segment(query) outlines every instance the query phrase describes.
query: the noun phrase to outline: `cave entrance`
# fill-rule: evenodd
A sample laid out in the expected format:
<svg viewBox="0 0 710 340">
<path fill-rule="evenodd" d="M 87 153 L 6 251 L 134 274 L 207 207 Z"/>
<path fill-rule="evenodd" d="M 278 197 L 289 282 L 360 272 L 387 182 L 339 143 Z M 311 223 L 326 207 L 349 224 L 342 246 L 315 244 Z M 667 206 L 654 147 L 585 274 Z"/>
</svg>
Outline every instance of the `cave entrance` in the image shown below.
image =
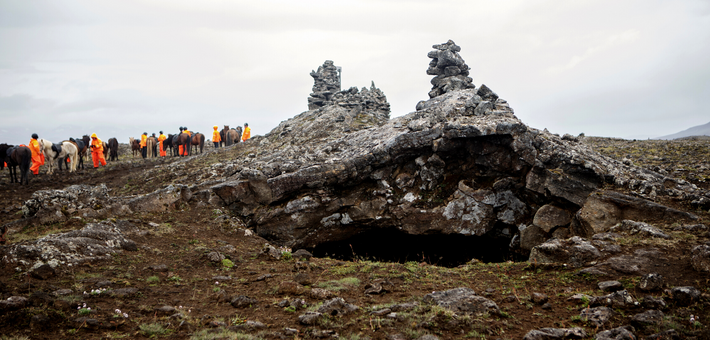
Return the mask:
<svg viewBox="0 0 710 340">
<path fill-rule="evenodd" d="M 484 262 L 502 262 L 510 260 L 519 260 L 515 254 L 509 250 L 510 239 L 504 237 L 476 236 L 468 236 L 457 234 L 442 234 L 412 235 L 393 228 L 386 229 L 371 229 L 344 240 L 324 243 L 312 248 L 313 255 L 317 257 L 327 257 L 349 261 L 357 259 L 363 259 L 384 262 L 395 262 L 402 263 L 410 261 L 423 262 L 446 267 L 455 267 L 466 263 L 473 259 L 477 259 Z"/>
</svg>

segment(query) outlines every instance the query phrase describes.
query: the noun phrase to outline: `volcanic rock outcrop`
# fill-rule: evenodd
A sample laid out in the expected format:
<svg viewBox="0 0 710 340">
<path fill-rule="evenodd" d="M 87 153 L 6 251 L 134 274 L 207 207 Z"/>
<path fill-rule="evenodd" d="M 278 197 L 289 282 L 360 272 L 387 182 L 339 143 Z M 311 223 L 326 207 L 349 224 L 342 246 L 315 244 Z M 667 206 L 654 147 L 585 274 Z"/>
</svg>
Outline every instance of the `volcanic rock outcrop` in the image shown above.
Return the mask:
<svg viewBox="0 0 710 340">
<path fill-rule="evenodd" d="M 707 197 L 707 193 L 682 180 L 673 179 L 651 171 L 627 165 L 600 155 L 571 135 L 560 136 L 528 127 L 516 118 L 508 103 L 484 85 L 477 87 L 461 81 L 461 88 L 452 88 L 418 104 L 416 112 L 386 121 L 383 108 L 357 111 L 353 106 L 342 106 L 335 102 L 303 113 L 284 122 L 258 141 L 251 158 L 229 164 L 228 181 L 209 187 L 213 194 L 212 203 L 228 207 L 260 235 L 281 245 L 310 248 L 326 242 L 342 240 L 367 231 L 386 229 L 416 235 L 447 234 L 485 237 L 518 245 L 524 229 L 536 240 L 528 249 L 552 237 L 589 236 L 609 228 L 627 217 L 623 214 L 609 214 L 609 222 L 598 215 L 590 217 L 579 213 L 593 192 L 595 200 L 620 207 L 629 202 L 648 201 L 619 194 L 606 200 L 601 188 L 607 183 L 633 191 L 635 195 L 650 199 L 663 195 L 689 200 Z M 457 46 L 453 42 L 435 46 L 442 56 L 454 60 L 461 70 L 469 70 L 457 52 Z M 694 215 L 667 210 L 678 218 L 692 220 Z M 468 75 L 449 71 L 450 77 Z M 635 204 L 641 211 L 645 204 Z"/>
<path fill-rule="evenodd" d="M 319 66 L 317 71 L 313 71 L 309 74 L 314 78 L 314 85 L 312 89 L 313 92 L 308 99 L 308 109 L 311 110 L 332 104 L 332 96 L 341 90 L 340 67 L 335 66 L 332 60 L 326 60 L 322 66 Z"/>
</svg>

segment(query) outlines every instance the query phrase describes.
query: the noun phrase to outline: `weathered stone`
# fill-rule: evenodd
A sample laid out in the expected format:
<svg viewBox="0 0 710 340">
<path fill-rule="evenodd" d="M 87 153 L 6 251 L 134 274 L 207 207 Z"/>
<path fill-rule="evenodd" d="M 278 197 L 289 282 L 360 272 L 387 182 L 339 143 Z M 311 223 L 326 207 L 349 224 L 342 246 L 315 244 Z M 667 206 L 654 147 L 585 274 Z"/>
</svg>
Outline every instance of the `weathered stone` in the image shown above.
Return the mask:
<svg viewBox="0 0 710 340">
<path fill-rule="evenodd" d="M 36 314 L 31 317 L 30 322 L 30 328 L 34 331 L 42 331 L 47 329 L 51 327 L 51 321 L 49 317 L 45 314 Z"/>
<path fill-rule="evenodd" d="M 598 283 L 598 287 L 603 291 L 611 292 L 621 290 L 623 289 L 623 285 L 618 281 L 604 281 Z"/>
<path fill-rule="evenodd" d="M 279 285 L 278 291 L 280 294 L 293 295 L 299 295 L 303 292 L 301 286 L 297 283 L 293 281 L 282 281 Z"/>
<path fill-rule="evenodd" d="M 126 202 L 127 206 L 134 212 L 165 212 L 176 208 L 180 202 L 182 202 L 184 197 L 190 195 L 190 189 L 184 185 L 168 185 L 166 188 L 160 189 L 148 194 L 134 198 Z"/>
<path fill-rule="evenodd" d="M 3 262 L 13 265 L 22 265 L 30 267 L 30 272 L 43 266 L 48 265 L 55 269 L 60 266 L 69 264 L 73 265 L 95 260 L 110 259 L 112 254 L 127 250 L 132 251 L 137 250 L 136 243 L 125 237 L 125 232 L 132 226 L 129 224 L 115 223 L 108 221 L 103 221 L 99 223 L 89 223 L 81 229 L 58 234 L 47 235 L 34 241 L 27 241 L 7 246 L 0 250 L 4 253 Z M 43 275 L 51 275 L 49 268 L 45 267 L 42 269 Z"/>
<path fill-rule="evenodd" d="M 668 329 L 670 330 L 661 331 L 663 332 L 653 334 L 645 338 L 647 340 L 680 340 L 681 336 L 679 335 L 675 329 Z"/>
<path fill-rule="evenodd" d="M 534 292 L 531 295 L 531 301 L 536 304 L 541 305 L 545 303 L 549 300 L 549 298 L 546 294 Z"/>
<path fill-rule="evenodd" d="M 304 249 L 299 249 L 292 253 L 292 257 L 298 260 L 303 260 L 304 258 L 307 262 L 313 256 L 311 253 Z"/>
<path fill-rule="evenodd" d="M 299 322 L 304 325 L 315 325 L 322 316 L 322 313 L 316 312 L 307 312 L 304 314 L 299 316 L 298 319 Z"/>
<path fill-rule="evenodd" d="M 24 297 L 18 296 L 12 296 L 4 300 L 0 300 L 0 312 L 4 312 L 24 308 L 28 303 L 28 299 Z"/>
<path fill-rule="evenodd" d="M 475 295 L 475 292 L 471 288 L 462 287 L 443 291 L 435 292 L 428 294 L 424 297 L 424 302 L 437 305 L 455 312 L 470 313 L 487 313 L 496 315 L 500 314 L 500 309 L 493 301 L 480 296 Z"/>
<path fill-rule="evenodd" d="M 641 304 L 643 308 L 650 309 L 664 309 L 666 308 L 666 304 L 663 298 L 656 298 L 652 296 L 645 296 Z"/>
<path fill-rule="evenodd" d="M 672 288 L 671 292 L 672 298 L 675 303 L 680 306 L 688 306 L 698 301 L 700 297 L 701 293 L 697 288 L 690 286 L 685 286 L 683 287 L 676 287 Z"/>
<path fill-rule="evenodd" d="M 534 247 L 544 243 L 550 236 L 541 228 L 535 225 L 530 225 L 520 231 L 520 249 L 531 251 Z"/>
<path fill-rule="evenodd" d="M 331 298 L 335 296 L 335 293 L 331 291 L 325 289 L 319 288 L 312 288 L 309 293 L 309 296 L 314 299 L 321 300 L 327 299 Z"/>
<path fill-rule="evenodd" d="M 43 264 L 29 271 L 32 277 L 43 280 L 56 276 L 56 272 L 53 267 L 47 264 Z"/>
<path fill-rule="evenodd" d="M 214 263 L 219 263 L 226 258 L 224 255 L 218 252 L 213 251 L 213 252 L 208 253 L 207 256 L 208 260 Z"/>
<path fill-rule="evenodd" d="M 359 309 L 359 307 L 351 304 L 346 303 L 344 299 L 337 297 L 339 298 L 334 298 L 325 302 L 318 308 L 317 312 L 328 315 L 333 316 L 340 316 L 348 314 L 353 312 Z"/>
<path fill-rule="evenodd" d="M 644 327 L 658 325 L 663 322 L 664 313 L 658 310 L 648 310 L 646 311 L 635 315 L 631 317 L 631 323 L 637 327 L 643 328 Z"/>
<path fill-rule="evenodd" d="M 169 269 L 167 265 L 163 264 L 159 264 L 161 265 L 156 265 L 148 266 L 147 268 L 155 272 L 168 272 Z"/>
<path fill-rule="evenodd" d="M 628 308 L 637 306 L 640 304 L 625 290 L 620 290 L 607 295 L 603 296 L 594 297 L 590 302 L 590 306 L 603 306 L 615 308 Z"/>
<path fill-rule="evenodd" d="M 299 273 L 295 275 L 294 280 L 297 283 L 304 286 L 311 285 L 313 282 L 310 276 L 306 273 Z"/>
<path fill-rule="evenodd" d="M 595 337 L 596 340 L 637 340 L 637 338 L 634 334 L 635 329 L 631 326 L 623 326 L 599 332 Z"/>
<path fill-rule="evenodd" d="M 587 334 L 583 328 L 544 328 L 530 331 L 524 336 L 523 340 L 553 340 L 558 339 L 562 340 L 573 339 L 583 339 L 587 337 Z"/>
<path fill-rule="evenodd" d="M 249 297 L 244 295 L 240 295 L 233 298 L 230 303 L 233 307 L 238 308 L 245 308 L 250 307 L 257 304 L 258 300 Z"/>
<path fill-rule="evenodd" d="M 638 288 L 645 291 L 650 291 L 659 290 L 663 288 L 664 283 L 664 279 L 662 275 L 655 273 L 651 273 L 642 276 L 638 283 Z"/>
<path fill-rule="evenodd" d="M 710 245 L 706 244 L 702 244 L 704 245 L 699 245 L 693 248 L 691 252 L 691 263 L 694 269 L 701 272 L 710 272 Z"/>
<path fill-rule="evenodd" d="M 580 316 L 581 319 L 590 323 L 598 327 L 605 325 L 609 321 L 613 314 L 612 309 L 607 307 L 601 306 L 603 307 L 585 308 L 581 311 Z"/>
<path fill-rule="evenodd" d="M 599 191 L 590 195 L 582 208 L 576 215 L 577 218 L 580 222 L 585 233 L 589 236 L 596 233 L 606 232 L 613 226 L 625 220 L 642 220 L 657 219 L 691 221 L 699 219 L 696 215 L 676 210 L 644 199 L 629 196 L 619 193 L 608 191 Z"/>
<path fill-rule="evenodd" d="M 623 220 L 622 222 L 609 229 L 613 232 L 627 232 L 631 234 L 636 234 L 647 237 L 654 237 L 659 238 L 670 239 L 670 236 L 662 232 L 658 229 L 648 224 L 643 222 L 639 222 L 628 220 Z"/>
<path fill-rule="evenodd" d="M 601 252 L 588 241 L 578 236 L 575 236 L 566 240 L 561 240 L 553 239 L 534 247 L 531 251 L 529 261 L 535 263 L 568 263 L 575 267 L 580 267 L 591 261 L 595 260 L 601 257 Z"/>
<path fill-rule="evenodd" d="M 153 309 L 155 310 L 153 311 L 159 315 L 166 316 L 167 316 L 171 315 L 177 312 L 177 310 L 175 307 L 169 306 L 164 306 Z"/>
<path fill-rule="evenodd" d="M 554 228 L 565 226 L 571 224 L 571 216 L 569 212 L 563 209 L 548 204 L 541 207 L 535 214 L 532 224 L 540 228 L 545 232 L 550 233 Z"/>
<path fill-rule="evenodd" d="M 29 304 L 36 307 L 44 306 L 45 307 L 50 306 L 52 305 L 54 300 L 50 295 L 45 292 L 41 291 L 37 291 L 33 292 L 30 296 L 28 300 Z"/>
<path fill-rule="evenodd" d="M 665 264 L 666 259 L 664 255 L 660 250 L 653 248 L 646 249 L 639 249 L 635 251 L 633 255 L 624 255 L 610 258 L 603 263 L 603 265 L 607 265 L 612 269 L 625 274 L 633 274 L 637 275 L 643 272 L 651 272 L 655 270 L 656 266 Z"/>
</svg>

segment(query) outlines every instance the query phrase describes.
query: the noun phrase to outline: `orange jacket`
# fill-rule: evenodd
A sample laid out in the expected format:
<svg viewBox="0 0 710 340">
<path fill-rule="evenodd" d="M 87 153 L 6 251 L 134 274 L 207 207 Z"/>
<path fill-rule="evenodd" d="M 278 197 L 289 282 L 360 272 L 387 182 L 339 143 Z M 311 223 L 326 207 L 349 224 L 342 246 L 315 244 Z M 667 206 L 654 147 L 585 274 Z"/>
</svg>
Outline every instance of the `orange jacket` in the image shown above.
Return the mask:
<svg viewBox="0 0 710 340">
<path fill-rule="evenodd" d="M 147 143 L 147 135 L 141 135 L 140 147 L 146 147 Z"/>
<path fill-rule="evenodd" d="M 160 134 L 159 138 L 158 136 L 158 141 L 161 143 L 168 138 L 163 134 Z"/>
<path fill-rule="evenodd" d="M 219 132 L 216 127 L 213 132 L 213 135 L 212 142 L 220 142 L 221 140 L 220 132 Z"/>
<path fill-rule="evenodd" d="M 34 139 L 30 139 L 32 140 L 29 143 L 29 147 L 32 153 L 32 157 L 34 157 L 41 154 L 41 150 L 40 149 L 38 140 Z"/>
<path fill-rule="evenodd" d="M 250 127 L 246 126 L 248 127 L 245 127 L 242 136 L 242 141 L 245 141 L 250 138 Z"/>
<path fill-rule="evenodd" d="M 190 131 L 188 130 L 183 130 L 183 133 L 187 133 L 188 135 L 192 135 Z"/>
<path fill-rule="evenodd" d="M 92 153 L 103 153 L 104 149 L 103 146 L 103 142 L 98 138 L 94 138 L 96 139 L 92 139 L 90 144 L 92 147 L 91 149 Z"/>
</svg>

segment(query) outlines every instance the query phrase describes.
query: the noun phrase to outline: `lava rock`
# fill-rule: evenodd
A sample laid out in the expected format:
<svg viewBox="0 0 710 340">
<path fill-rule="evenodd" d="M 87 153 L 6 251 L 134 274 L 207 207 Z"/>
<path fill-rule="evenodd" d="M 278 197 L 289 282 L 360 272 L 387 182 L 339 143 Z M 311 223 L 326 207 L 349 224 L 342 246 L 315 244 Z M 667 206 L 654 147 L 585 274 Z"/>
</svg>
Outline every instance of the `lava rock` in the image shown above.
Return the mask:
<svg viewBox="0 0 710 340">
<path fill-rule="evenodd" d="M 591 323 L 598 327 L 601 327 L 609 321 L 613 314 L 612 308 L 605 307 L 601 307 L 587 308 L 583 309 L 580 315 L 581 319 Z"/>
<path fill-rule="evenodd" d="M 659 290 L 663 288 L 664 283 L 664 279 L 662 275 L 655 273 L 650 273 L 641 277 L 638 283 L 638 288 L 644 291 L 650 291 Z"/>
<path fill-rule="evenodd" d="M 631 326 L 622 326 L 597 333 L 595 340 L 637 340 L 637 338 L 634 334 L 635 329 Z"/>
<path fill-rule="evenodd" d="M 623 289 L 623 285 L 618 281 L 604 281 L 598 283 L 598 287 L 603 291 L 611 292 L 621 290 Z"/>
<path fill-rule="evenodd" d="M 699 290 L 694 287 L 690 286 L 686 286 L 682 287 L 676 287 L 672 288 L 671 292 L 672 298 L 675 303 L 680 306 L 689 306 L 694 303 L 697 302 L 701 294 Z"/>
<path fill-rule="evenodd" d="M 632 316 L 630 321 L 634 325 L 638 327 L 644 327 L 658 325 L 663 322 L 664 313 L 658 310 L 649 310 Z"/>
<path fill-rule="evenodd" d="M 480 296 L 475 295 L 475 293 L 472 289 L 465 287 L 436 292 L 428 294 L 424 297 L 424 302 L 437 305 L 455 312 L 472 313 L 488 313 L 496 315 L 500 315 L 500 309 L 493 301 Z"/>
<path fill-rule="evenodd" d="M 710 245 L 706 244 L 702 244 L 704 245 L 699 245 L 693 248 L 691 252 L 691 263 L 694 269 L 701 272 L 710 272 Z"/>
<path fill-rule="evenodd" d="M 234 297 L 230 303 L 234 308 L 245 308 L 249 307 L 258 303 L 258 300 L 249 297 L 244 295 L 239 295 L 241 296 Z"/>
<path fill-rule="evenodd" d="M 587 334 L 583 328 L 544 328 L 530 331 L 524 336 L 523 340 L 553 340 L 558 339 L 562 340 L 573 339 L 583 339 L 587 337 Z"/>
</svg>

